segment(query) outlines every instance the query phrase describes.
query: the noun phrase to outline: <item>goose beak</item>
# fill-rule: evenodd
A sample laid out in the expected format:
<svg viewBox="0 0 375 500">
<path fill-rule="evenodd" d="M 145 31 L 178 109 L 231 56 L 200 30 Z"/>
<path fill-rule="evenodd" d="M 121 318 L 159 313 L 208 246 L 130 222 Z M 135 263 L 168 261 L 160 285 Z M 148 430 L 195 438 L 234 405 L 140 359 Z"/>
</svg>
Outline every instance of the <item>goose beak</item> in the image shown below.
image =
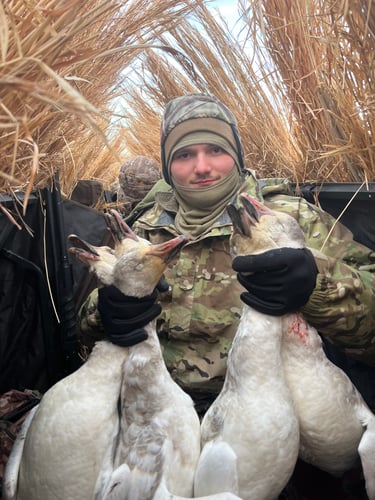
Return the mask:
<svg viewBox="0 0 375 500">
<path fill-rule="evenodd" d="M 237 208 L 236 206 L 232 204 L 228 204 L 227 209 L 229 215 L 233 225 L 233 232 L 241 234 L 245 234 L 245 231 L 242 223 L 241 212 L 241 208 Z"/>
<path fill-rule="evenodd" d="M 115 242 L 120 242 L 126 239 L 130 239 L 134 241 L 139 241 L 138 237 L 133 231 L 125 222 L 117 211 L 112 208 L 109 213 L 105 213 L 105 217 L 106 223 L 112 235 Z"/>
<path fill-rule="evenodd" d="M 243 206 L 239 208 L 230 203 L 227 208 L 227 209 L 233 225 L 233 233 L 251 237 L 251 228 L 256 226 L 259 222 L 261 217 L 265 215 L 274 215 L 273 211 L 264 205 L 247 193 L 240 193 L 240 201 Z"/>
<path fill-rule="evenodd" d="M 257 222 L 259 222 L 260 217 L 264 215 L 274 215 L 274 212 L 256 199 L 247 193 L 240 193 L 240 200 L 242 204 L 249 216 Z"/>
<path fill-rule="evenodd" d="M 251 237 L 251 228 L 255 226 L 259 221 L 258 213 L 255 207 L 248 201 L 245 205 L 242 199 L 240 200 L 245 206 L 239 208 L 231 204 L 227 208 L 230 217 L 232 221 L 233 227 L 233 234 L 235 235 L 246 236 Z"/>
<path fill-rule="evenodd" d="M 84 264 L 89 267 L 95 262 L 100 261 L 111 261 L 113 257 L 114 252 L 111 248 L 106 246 L 100 247 L 96 247 L 90 244 L 76 235 L 72 234 L 68 236 L 68 241 L 74 245 L 67 250 L 76 257 L 80 261 Z"/>
<path fill-rule="evenodd" d="M 233 227 L 233 235 L 235 235 L 251 237 L 253 228 L 259 223 L 261 217 L 265 215 L 274 215 L 274 212 L 250 195 L 244 192 L 240 194 L 239 199 L 242 206 L 238 207 L 232 204 L 227 205 L 228 213 L 232 221 Z"/>
<path fill-rule="evenodd" d="M 78 258 L 81 256 L 85 256 L 93 260 L 99 260 L 100 256 L 95 246 L 90 244 L 76 235 L 71 233 L 68 237 L 69 242 L 75 246 L 69 248 L 68 251 L 73 254 Z"/>
<path fill-rule="evenodd" d="M 248 199 L 247 197 L 242 197 L 241 195 L 240 200 L 244 209 L 244 211 L 243 216 L 245 212 L 247 216 L 254 225 L 259 222 L 259 218 L 260 218 L 256 205 L 255 205 L 253 200 Z"/>
<path fill-rule="evenodd" d="M 165 242 L 158 244 L 152 244 L 145 248 L 146 253 L 160 258 L 164 263 L 168 263 L 180 250 L 183 245 L 188 241 L 188 237 L 184 235 L 179 236 Z"/>
</svg>

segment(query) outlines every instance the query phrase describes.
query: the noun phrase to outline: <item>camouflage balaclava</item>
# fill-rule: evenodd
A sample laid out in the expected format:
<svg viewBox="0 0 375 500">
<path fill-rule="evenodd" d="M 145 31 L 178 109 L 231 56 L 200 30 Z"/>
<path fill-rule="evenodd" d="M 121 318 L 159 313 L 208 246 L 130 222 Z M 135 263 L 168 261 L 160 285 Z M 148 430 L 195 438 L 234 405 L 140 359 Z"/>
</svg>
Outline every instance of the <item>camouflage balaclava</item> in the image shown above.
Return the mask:
<svg viewBox="0 0 375 500">
<path fill-rule="evenodd" d="M 166 182 L 173 186 L 175 197 L 179 207 L 175 220 L 176 227 L 180 232 L 189 234 L 193 238 L 199 237 L 210 229 L 215 221 L 225 210 L 228 202 L 237 191 L 243 180 L 244 168 L 243 152 L 240 140 L 235 117 L 227 107 L 212 95 L 189 94 L 170 101 L 166 108 L 161 126 L 161 155 L 163 176 Z M 174 182 L 171 176 L 171 164 L 174 153 L 181 148 L 195 144 L 212 144 L 220 147 L 233 157 L 235 166 L 224 179 L 212 186 L 197 189 L 181 186 Z"/>
<path fill-rule="evenodd" d="M 161 124 L 161 157 L 163 177 L 167 183 L 171 185 L 170 166 L 173 154 L 176 150 L 188 145 L 197 144 L 195 137 L 194 142 L 189 141 L 190 134 L 209 133 L 216 137 L 221 144 L 217 144 L 233 156 L 240 172 L 243 173 L 244 165 L 243 150 L 240 139 L 236 119 L 230 110 L 214 96 L 193 93 L 173 99 L 167 104 Z M 222 147 L 225 142 L 226 147 Z"/>
</svg>

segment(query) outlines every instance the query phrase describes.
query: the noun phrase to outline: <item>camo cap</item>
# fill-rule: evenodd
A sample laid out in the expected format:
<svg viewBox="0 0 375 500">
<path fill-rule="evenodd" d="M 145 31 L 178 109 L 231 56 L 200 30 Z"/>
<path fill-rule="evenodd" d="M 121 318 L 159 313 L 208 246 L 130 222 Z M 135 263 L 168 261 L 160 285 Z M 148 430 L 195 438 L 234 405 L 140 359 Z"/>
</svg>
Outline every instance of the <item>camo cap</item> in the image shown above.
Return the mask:
<svg viewBox="0 0 375 500">
<path fill-rule="evenodd" d="M 233 151 L 236 153 L 236 159 L 241 172 L 244 167 L 243 149 L 241 143 L 236 119 L 232 112 L 221 102 L 215 97 L 211 95 L 207 95 L 192 93 L 173 99 L 167 104 L 161 124 L 161 159 L 163 176 L 167 183 L 171 184 L 170 173 L 170 165 L 173 154 L 178 148 L 180 142 L 184 143 L 184 139 L 187 135 L 198 132 L 208 132 L 225 140 L 228 144 L 228 148 L 223 148 L 226 150 L 230 149 L 229 154 Z"/>
<path fill-rule="evenodd" d="M 137 202 L 141 200 L 161 177 L 158 163 L 154 159 L 144 156 L 137 156 L 126 161 L 121 167 L 119 174 L 119 181 L 120 189 L 118 199 L 121 201 L 126 200 L 132 202 Z"/>
</svg>

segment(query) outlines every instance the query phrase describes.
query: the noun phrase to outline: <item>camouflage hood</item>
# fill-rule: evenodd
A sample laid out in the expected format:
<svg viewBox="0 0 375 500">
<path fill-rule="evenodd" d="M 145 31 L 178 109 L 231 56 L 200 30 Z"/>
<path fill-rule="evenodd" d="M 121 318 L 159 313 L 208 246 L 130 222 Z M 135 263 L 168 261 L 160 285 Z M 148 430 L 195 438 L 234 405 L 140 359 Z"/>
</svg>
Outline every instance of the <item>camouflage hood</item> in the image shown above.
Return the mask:
<svg viewBox="0 0 375 500">
<path fill-rule="evenodd" d="M 161 177 L 158 164 L 154 159 L 143 156 L 136 156 L 126 161 L 121 167 L 119 175 L 119 181 L 120 189 L 118 197 L 119 201 L 124 201 L 137 202 L 141 200 Z"/>
<path fill-rule="evenodd" d="M 176 98 L 169 102 L 165 110 L 161 125 L 161 157 L 163 177 L 168 184 L 171 184 L 170 173 L 170 164 L 173 152 L 180 141 L 188 135 L 196 132 L 203 133 L 210 133 L 211 136 L 215 135 L 219 137 L 221 141 L 226 141 L 228 148 L 223 147 L 230 152 L 234 152 L 236 162 L 242 174 L 244 166 L 243 150 L 240 139 L 236 119 L 230 110 L 226 106 L 213 96 L 209 95 L 195 94 L 186 94 L 188 95 Z"/>
</svg>

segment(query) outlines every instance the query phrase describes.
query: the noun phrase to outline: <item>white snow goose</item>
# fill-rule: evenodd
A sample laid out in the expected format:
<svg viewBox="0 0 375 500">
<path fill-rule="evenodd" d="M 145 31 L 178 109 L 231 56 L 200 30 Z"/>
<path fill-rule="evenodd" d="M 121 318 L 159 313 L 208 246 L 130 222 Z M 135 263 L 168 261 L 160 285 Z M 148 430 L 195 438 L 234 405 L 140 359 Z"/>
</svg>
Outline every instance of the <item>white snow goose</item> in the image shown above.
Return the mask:
<svg viewBox="0 0 375 500">
<path fill-rule="evenodd" d="M 195 477 L 194 490 L 196 495 L 208 494 L 228 490 L 232 491 L 245 500 L 269 500 L 276 499 L 286 485 L 293 471 L 298 457 L 299 437 L 299 428 L 290 391 L 287 384 L 282 364 L 281 347 L 283 327 L 282 318 L 268 316 L 258 312 L 244 304 L 240 322 L 228 356 L 226 376 L 222 390 L 203 418 L 201 429 L 202 450 Z M 265 251 L 266 243 L 259 232 L 252 234 L 255 223 L 253 206 L 241 198 L 244 206 L 238 209 L 231 205 L 228 210 L 233 223 L 233 229 L 231 237 L 231 251 L 232 257 Z"/>
<path fill-rule="evenodd" d="M 178 499 L 182 497 L 192 497 L 194 473 L 200 450 L 200 425 L 192 400 L 172 380 L 165 366 L 155 328 L 155 320 L 146 326 L 148 340 L 126 349 L 103 340 L 96 344 L 87 362 L 74 373 L 59 382 L 46 392 L 34 414 L 30 416 L 11 455 L 5 478 L 4 498 L 22 500 L 103 500 Z M 103 284 L 117 286 L 124 294 L 140 297 L 150 294 L 160 278 L 170 257 L 186 239 L 182 236 L 158 245 L 153 245 L 135 235 L 114 210 L 108 221 L 117 238 L 114 251 L 108 247 L 93 247 L 73 234 L 68 238 L 77 246 L 70 251 L 95 272 Z M 222 500 L 230 500 L 236 497 L 223 495 Z"/>
<path fill-rule="evenodd" d="M 360 457 L 364 474 L 367 494 L 370 500 L 375 500 L 375 415 L 371 412 L 358 391 L 345 373 L 328 359 L 324 352 L 321 339 L 315 328 L 308 324 L 300 312 L 283 316 L 282 358 L 285 373 L 293 398 L 300 425 L 300 445 L 299 456 L 305 461 L 337 477 L 355 466 Z M 253 238 L 257 232 L 261 232 L 263 238 L 266 233 L 275 247 L 292 246 L 301 248 L 305 246 L 305 239 L 302 231 L 296 220 L 286 213 L 272 211 L 249 196 L 242 194 L 243 199 L 253 206 L 257 213 L 252 230 Z"/>
</svg>

